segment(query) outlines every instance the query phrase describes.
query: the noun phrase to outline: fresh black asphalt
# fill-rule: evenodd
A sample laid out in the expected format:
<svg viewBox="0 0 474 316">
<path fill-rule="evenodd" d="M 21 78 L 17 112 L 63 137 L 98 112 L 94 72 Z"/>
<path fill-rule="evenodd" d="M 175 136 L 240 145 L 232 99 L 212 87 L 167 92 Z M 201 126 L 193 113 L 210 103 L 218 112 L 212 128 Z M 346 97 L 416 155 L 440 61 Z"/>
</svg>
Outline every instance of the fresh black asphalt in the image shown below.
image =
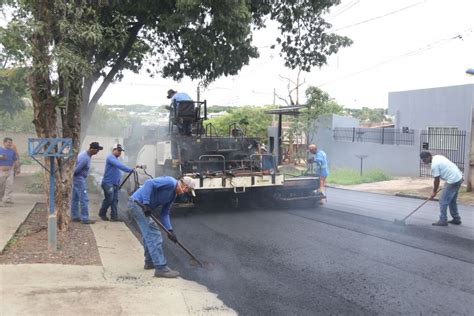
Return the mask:
<svg viewBox="0 0 474 316">
<path fill-rule="evenodd" d="M 204 269 L 193 265 L 186 253 L 170 242 L 165 241 L 165 250 L 170 266 L 180 272 L 183 278 L 195 281 L 206 286 L 226 304 L 242 315 L 330 315 L 334 314 L 355 315 L 388 314 L 448 314 L 471 315 L 474 308 L 474 241 L 470 238 L 414 225 L 399 226 L 390 221 L 360 215 L 328 207 L 320 207 L 308 209 L 246 209 L 242 210 L 204 209 L 177 212 L 173 219 L 174 228 L 181 242 L 208 266 Z M 447 229 L 453 230 L 458 228 L 450 225 Z"/>
</svg>

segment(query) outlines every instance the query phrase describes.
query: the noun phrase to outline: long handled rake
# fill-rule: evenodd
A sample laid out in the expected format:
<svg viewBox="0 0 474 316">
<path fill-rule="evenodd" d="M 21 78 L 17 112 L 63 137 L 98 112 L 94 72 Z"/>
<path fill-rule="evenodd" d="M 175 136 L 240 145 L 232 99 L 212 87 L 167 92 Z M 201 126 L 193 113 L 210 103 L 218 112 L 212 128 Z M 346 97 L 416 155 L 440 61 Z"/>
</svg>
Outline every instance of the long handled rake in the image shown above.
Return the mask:
<svg viewBox="0 0 474 316">
<path fill-rule="evenodd" d="M 417 211 L 429 201 L 432 199 L 430 198 L 428 198 L 421 204 L 410 213 L 401 220 L 395 219 L 394 222 L 395 224 L 404 226 L 406 225 L 405 220 L 407 219 L 413 214 Z M 442 190 L 438 189 L 437 193 Z"/>
<path fill-rule="evenodd" d="M 176 241 L 176 244 L 182 248 L 188 255 L 202 267 L 204 267 L 204 265 L 182 244 L 178 241 Z M 149 216 L 155 221 L 157 225 L 159 225 L 162 230 L 169 235 L 171 234 L 169 230 L 163 225 L 157 217 L 152 214 Z M 144 212 L 145 210 L 145 205 L 144 205 L 138 201 L 135 200 L 135 203 L 141 207 Z"/>
</svg>

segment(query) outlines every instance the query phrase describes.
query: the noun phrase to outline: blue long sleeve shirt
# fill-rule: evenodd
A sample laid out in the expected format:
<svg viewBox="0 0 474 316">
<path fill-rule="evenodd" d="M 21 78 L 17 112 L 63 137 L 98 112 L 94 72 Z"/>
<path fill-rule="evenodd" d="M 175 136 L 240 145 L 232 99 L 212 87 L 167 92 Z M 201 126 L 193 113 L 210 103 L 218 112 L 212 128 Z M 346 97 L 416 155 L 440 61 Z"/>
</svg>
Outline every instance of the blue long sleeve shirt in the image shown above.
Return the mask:
<svg viewBox="0 0 474 316">
<path fill-rule="evenodd" d="M 115 156 L 112 153 L 107 156 L 105 170 L 104 175 L 102 181 L 103 184 L 116 185 L 120 185 L 121 175 L 121 170 L 128 173 L 132 171 L 133 169 L 125 165 Z"/>
<path fill-rule="evenodd" d="M 18 159 L 16 152 L 12 149 L 8 149 L 3 147 L 0 147 L 0 166 L 7 166 L 12 167 L 17 159 Z"/>
<path fill-rule="evenodd" d="M 162 208 L 160 216 L 162 224 L 168 229 L 172 229 L 170 218 L 170 210 L 174 200 L 175 200 L 176 196 L 175 190 L 177 185 L 177 180 L 172 177 L 164 176 L 146 180 L 141 188 L 136 191 L 131 197 L 134 200 L 138 201 L 143 204 L 148 205 L 153 209 L 156 209 L 161 204 Z"/>
<path fill-rule="evenodd" d="M 89 173 L 90 168 L 91 158 L 88 154 L 87 151 L 83 151 L 78 155 L 75 166 L 74 171 L 73 179 L 73 183 L 84 182 L 87 177 Z"/>
</svg>

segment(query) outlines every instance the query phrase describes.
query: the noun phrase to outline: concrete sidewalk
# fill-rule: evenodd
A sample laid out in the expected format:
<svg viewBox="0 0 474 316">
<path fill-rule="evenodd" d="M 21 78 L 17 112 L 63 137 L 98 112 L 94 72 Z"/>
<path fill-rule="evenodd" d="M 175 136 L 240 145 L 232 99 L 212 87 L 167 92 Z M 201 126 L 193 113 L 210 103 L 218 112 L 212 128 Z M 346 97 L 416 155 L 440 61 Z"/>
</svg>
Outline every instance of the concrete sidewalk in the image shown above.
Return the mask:
<svg viewBox="0 0 474 316">
<path fill-rule="evenodd" d="M 154 270 L 143 270 L 143 247 L 124 223 L 99 221 L 91 227 L 94 233 L 103 266 L 87 266 L 44 264 L 0 265 L 0 310 L 2 315 L 88 315 L 92 314 L 125 315 L 235 315 L 234 311 L 223 304 L 214 293 L 209 292 L 207 288 L 196 283 L 182 279 L 159 279 L 153 277 Z M 9 210 L 0 216 L 4 219 L 20 217 Z M 98 205 L 90 205 L 91 210 L 97 209 Z"/>
<path fill-rule="evenodd" d="M 23 222 L 24 222 L 36 203 L 42 202 L 44 203 L 46 199 L 45 199 L 44 195 L 31 194 L 27 193 L 14 193 L 13 198 L 14 204 L 7 207 L 0 207 L 0 254 Z"/>
</svg>

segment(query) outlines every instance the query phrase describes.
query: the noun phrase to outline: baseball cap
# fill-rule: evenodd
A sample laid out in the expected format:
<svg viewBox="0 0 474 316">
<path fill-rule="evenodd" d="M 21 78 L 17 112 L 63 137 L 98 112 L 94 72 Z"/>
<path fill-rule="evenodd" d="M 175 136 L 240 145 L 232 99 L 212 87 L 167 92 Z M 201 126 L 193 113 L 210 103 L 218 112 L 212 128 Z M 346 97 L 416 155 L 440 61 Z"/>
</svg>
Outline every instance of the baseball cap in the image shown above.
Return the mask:
<svg viewBox="0 0 474 316">
<path fill-rule="evenodd" d="M 181 181 L 189 188 L 189 192 L 193 197 L 197 196 L 195 194 L 194 187 L 195 189 L 195 183 L 193 178 L 186 176 L 181 179 Z"/>
<path fill-rule="evenodd" d="M 172 96 L 178 91 L 176 91 L 172 89 L 168 90 L 167 94 L 167 98 L 169 99 L 173 97 Z"/>
<path fill-rule="evenodd" d="M 117 149 L 121 151 L 125 151 L 124 147 L 120 144 L 115 144 L 117 145 L 114 145 L 113 149 Z"/>
<path fill-rule="evenodd" d="M 431 155 L 431 153 L 427 151 L 422 151 L 420 154 L 420 158 L 423 160 L 429 158 Z"/>
<path fill-rule="evenodd" d="M 90 144 L 90 149 L 94 149 L 101 150 L 104 148 L 97 142 L 93 142 L 91 143 Z"/>
</svg>

